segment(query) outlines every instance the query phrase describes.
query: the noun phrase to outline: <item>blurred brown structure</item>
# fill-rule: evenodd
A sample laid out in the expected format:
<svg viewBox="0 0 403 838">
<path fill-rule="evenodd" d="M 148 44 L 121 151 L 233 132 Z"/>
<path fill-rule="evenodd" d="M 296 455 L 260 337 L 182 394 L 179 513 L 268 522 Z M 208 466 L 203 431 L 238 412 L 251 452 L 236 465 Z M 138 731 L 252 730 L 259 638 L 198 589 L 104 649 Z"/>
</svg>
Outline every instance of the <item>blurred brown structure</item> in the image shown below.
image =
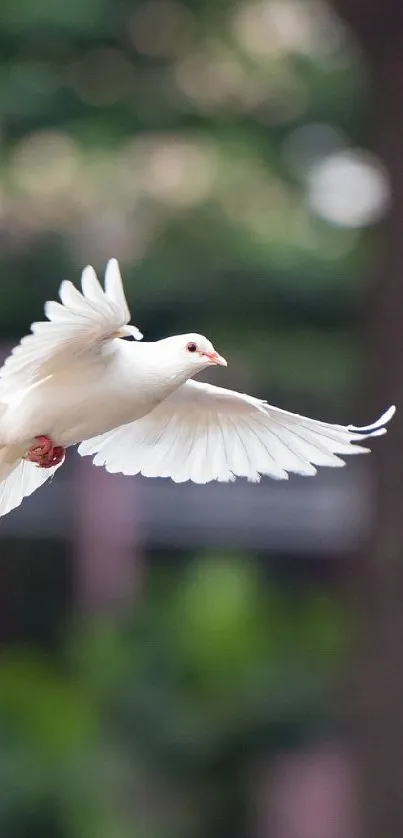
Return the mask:
<svg viewBox="0 0 403 838">
<path fill-rule="evenodd" d="M 364 607 L 363 646 L 357 672 L 358 696 L 357 728 L 364 786 L 365 838 L 403 835 L 403 486 L 401 478 L 403 465 L 403 419 L 400 411 L 383 446 L 374 453 L 378 506 L 368 551 L 363 562 L 360 584 Z M 337 0 L 333 5 L 353 29 L 363 47 L 369 68 L 375 150 L 386 165 L 391 179 L 392 206 L 384 227 L 384 257 L 380 273 L 375 279 L 370 320 L 369 349 L 371 357 L 369 390 L 377 399 L 396 402 L 401 407 L 403 400 L 403 335 L 402 324 L 403 302 L 403 4 L 398 0 Z"/>
</svg>

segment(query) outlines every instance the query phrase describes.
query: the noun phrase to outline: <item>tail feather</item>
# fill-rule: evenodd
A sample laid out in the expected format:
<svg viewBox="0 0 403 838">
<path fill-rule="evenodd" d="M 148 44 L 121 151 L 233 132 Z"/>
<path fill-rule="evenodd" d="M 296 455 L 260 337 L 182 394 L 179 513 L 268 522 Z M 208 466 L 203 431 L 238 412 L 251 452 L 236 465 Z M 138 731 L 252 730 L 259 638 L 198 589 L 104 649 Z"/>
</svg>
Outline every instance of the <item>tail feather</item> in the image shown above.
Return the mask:
<svg viewBox="0 0 403 838">
<path fill-rule="evenodd" d="M 20 505 L 23 499 L 31 494 L 48 480 L 55 472 L 59 466 L 48 469 L 41 469 L 34 464 L 21 458 L 23 451 L 15 446 L 5 446 L 0 449 L 0 518 Z"/>
</svg>

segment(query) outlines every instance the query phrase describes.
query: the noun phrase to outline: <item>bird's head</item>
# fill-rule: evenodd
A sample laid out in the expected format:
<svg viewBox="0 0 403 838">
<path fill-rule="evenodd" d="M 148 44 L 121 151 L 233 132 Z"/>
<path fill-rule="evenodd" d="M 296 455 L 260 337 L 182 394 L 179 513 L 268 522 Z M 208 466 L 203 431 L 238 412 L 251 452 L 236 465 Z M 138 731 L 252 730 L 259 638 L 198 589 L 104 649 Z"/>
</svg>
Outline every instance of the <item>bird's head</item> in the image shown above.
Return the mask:
<svg viewBox="0 0 403 838">
<path fill-rule="evenodd" d="M 209 366 L 216 365 L 227 366 L 226 360 L 218 354 L 211 342 L 205 337 L 199 334 L 193 333 L 171 337 L 159 342 L 160 344 L 164 344 L 164 349 L 167 357 L 182 371 L 187 373 L 190 378 L 197 372 L 201 371 Z"/>
</svg>

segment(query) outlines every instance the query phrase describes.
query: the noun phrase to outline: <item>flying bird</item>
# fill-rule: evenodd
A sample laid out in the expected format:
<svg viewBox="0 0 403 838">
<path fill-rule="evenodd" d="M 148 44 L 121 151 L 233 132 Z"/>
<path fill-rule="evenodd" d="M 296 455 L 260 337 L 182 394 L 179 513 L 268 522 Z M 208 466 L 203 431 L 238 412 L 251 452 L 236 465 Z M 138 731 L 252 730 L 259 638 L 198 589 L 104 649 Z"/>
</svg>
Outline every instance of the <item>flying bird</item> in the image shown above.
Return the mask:
<svg viewBox="0 0 403 838">
<path fill-rule="evenodd" d="M 192 380 L 194 376 L 211 365 L 226 366 L 226 362 L 207 338 L 199 334 L 178 335 L 154 342 L 141 342 L 142 333 L 132 325 L 117 260 L 111 259 L 107 264 L 103 289 L 91 265 L 83 269 L 80 292 L 69 280 L 62 283 L 59 292 L 60 302 L 50 301 L 45 304 L 46 321 L 33 323 L 30 332 L 13 350 L 0 370 L 0 516 L 10 512 L 50 478 L 64 461 L 67 447 L 78 444 L 79 455 L 93 457 L 93 463 L 111 472 L 152 477 L 169 477 L 176 482 L 191 481 L 204 484 L 214 480 L 229 482 L 239 476 L 258 482 L 263 474 L 276 479 L 287 479 L 290 472 L 315 476 L 317 466 L 344 466 L 341 456 L 366 452 L 359 444 L 366 438 L 383 435 L 395 409 L 392 405 L 374 424 L 363 427 L 330 424 L 290 413 L 251 396 Z"/>
</svg>

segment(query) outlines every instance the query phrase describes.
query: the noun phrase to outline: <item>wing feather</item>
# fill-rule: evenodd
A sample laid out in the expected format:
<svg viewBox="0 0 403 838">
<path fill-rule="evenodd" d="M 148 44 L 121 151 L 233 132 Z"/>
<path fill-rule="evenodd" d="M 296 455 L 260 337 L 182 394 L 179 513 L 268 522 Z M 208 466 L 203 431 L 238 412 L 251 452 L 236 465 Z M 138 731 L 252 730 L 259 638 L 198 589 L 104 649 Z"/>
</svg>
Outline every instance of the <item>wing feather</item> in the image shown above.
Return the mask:
<svg viewBox="0 0 403 838">
<path fill-rule="evenodd" d="M 53 476 L 61 464 L 48 469 L 42 469 L 38 468 L 32 463 L 21 459 L 15 465 L 7 476 L 0 481 L 0 517 L 4 516 L 12 510 L 19 506 L 24 498 L 30 495 L 44 484 L 48 480 Z"/>
<path fill-rule="evenodd" d="M 209 385 L 188 381 L 144 418 L 116 429 L 109 433 L 83 442 L 79 447 L 79 454 L 93 456 L 95 465 L 105 466 L 108 471 L 151 476 L 169 477 L 176 482 L 192 481 L 198 483 L 207 483 L 213 480 L 230 481 L 239 476 L 257 482 L 263 474 L 279 480 L 287 479 L 290 472 L 305 475 L 315 475 L 317 466 L 339 467 L 345 465 L 341 455 L 365 453 L 370 449 L 359 446 L 363 440 L 386 432 L 385 426 L 396 410 L 391 408 L 376 422 L 364 428 L 336 425 L 314 420 L 273 407 L 258 399 Z"/>
<path fill-rule="evenodd" d="M 88 351 L 102 351 L 102 347 L 110 340 L 118 335 L 130 334 L 137 339 L 141 339 L 141 333 L 134 327 L 127 325 L 130 319 L 130 314 L 125 297 L 117 260 L 110 260 L 106 268 L 105 291 L 102 287 L 93 268 L 88 266 L 82 271 L 81 292 L 69 280 L 62 281 L 59 292 L 60 302 L 48 301 L 45 305 L 46 321 L 33 323 L 30 334 L 22 339 L 9 356 L 0 370 L 0 392 L 2 399 L 7 392 L 29 386 L 59 370 L 64 364 L 73 362 L 75 358 Z"/>
<path fill-rule="evenodd" d="M 110 259 L 107 265 L 105 275 L 105 292 L 107 296 L 119 309 L 124 315 L 126 324 L 130 319 L 130 314 L 125 295 L 121 276 L 118 263 L 116 259 Z"/>
</svg>

